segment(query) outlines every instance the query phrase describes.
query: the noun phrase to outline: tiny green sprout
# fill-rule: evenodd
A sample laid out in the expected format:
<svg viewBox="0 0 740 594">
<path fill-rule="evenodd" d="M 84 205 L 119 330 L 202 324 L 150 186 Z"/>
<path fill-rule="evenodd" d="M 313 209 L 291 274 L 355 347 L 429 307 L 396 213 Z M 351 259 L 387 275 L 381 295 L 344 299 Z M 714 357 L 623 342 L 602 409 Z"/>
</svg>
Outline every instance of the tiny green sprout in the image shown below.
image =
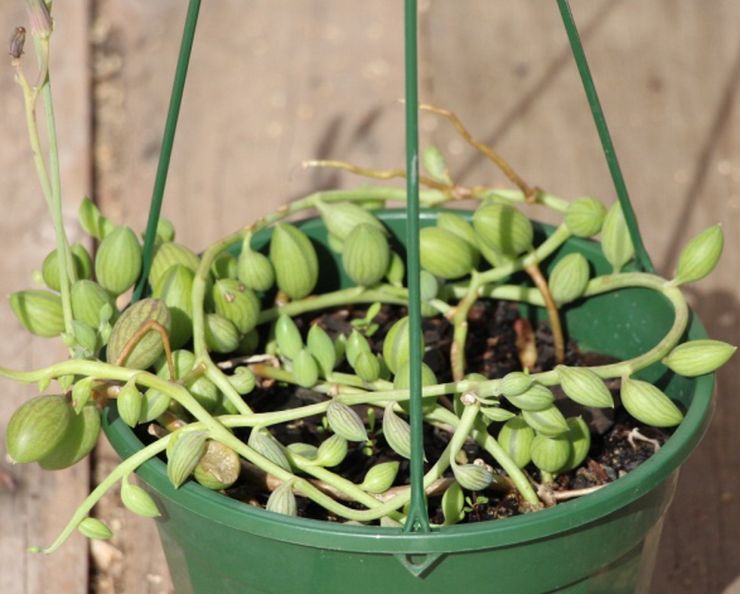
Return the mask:
<svg viewBox="0 0 740 594">
<path fill-rule="evenodd" d="M 465 496 L 465 502 L 467 504 L 463 508 L 463 512 L 467 513 L 471 513 L 477 511 L 480 507 L 489 504 L 489 498 L 483 495 L 478 494 L 480 495 L 476 495 L 474 499 L 469 496 Z"/>
<path fill-rule="evenodd" d="M 370 337 L 374 335 L 379 328 L 378 324 L 374 322 L 382 307 L 382 303 L 378 302 L 374 302 L 366 311 L 365 316 L 351 320 L 352 327 L 360 332 L 366 337 Z"/>
</svg>

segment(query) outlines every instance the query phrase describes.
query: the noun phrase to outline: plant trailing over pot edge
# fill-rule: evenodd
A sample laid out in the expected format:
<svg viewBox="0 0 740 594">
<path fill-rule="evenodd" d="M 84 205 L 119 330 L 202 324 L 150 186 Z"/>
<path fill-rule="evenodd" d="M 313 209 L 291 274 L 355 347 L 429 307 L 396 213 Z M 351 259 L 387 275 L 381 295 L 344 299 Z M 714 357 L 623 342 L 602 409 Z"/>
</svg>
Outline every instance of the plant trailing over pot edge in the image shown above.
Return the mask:
<svg viewBox="0 0 740 594">
<path fill-rule="evenodd" d="M 10 419 L 6 436 L 7 453 L 16 461 L 53 469 L 73 465 L 90 452 L 100 429 L 99 407 L 108 404 L 130 425 L 147 424 L 157 439 L 120 464 L 82 504 L 58 539 L 43 551 L 55 551 L 75 529 L 92 538 L 109 538 L 110 530 L 88 513 L 101 496 L 120 481 L 123 504 L 147 518 L 159 515 L 155 501 L 128 478 L 144 461 L 165 453 L 169 479 L 176 488 L 192 478 L 211 489 L 223 489 L 236 480 L 242 459 L 274 478 L 275 487 L 267 502 L 267 510 L 290 515 L 297 513 L 296 496 L 305 497 L 347 521 L 402 525 L 410 490 L 393 488 L 398 466 L 387 462 L 373 467 L 359 485 L 332 471 L 345 457 L 350 444 L 366 442 L 370 417 L 380 416 L 386 442 L 399 457 L 410 457 L 409 428 L 404 404 L 408 399 L 408 322 L 402 318 L 388 334 L 379 353 L 367 344 L 374 317 L 369 314 L 350 335 L 334 340 L 317 325 L 302 335 L 291 318 L 303 313 L 349 304 L 407 304 L 402 260 L 389 241 L 384 223 L 371 212 L 386 201 L 406 199 L 404 190 L 382 187 L 320 192 L 294 202 L 210 246 L 200 257 L 176 242 L 172 227 L 163 222 L 148 279 L 152 295 L 118 312 L 115 299 L 135 285 L 143 269 L 140 243 L 133 231 L 107 220 L 88 199 L 80 207 L 80 223 L 100 244 L 94 263 L 82 247 L 69 247 L 62 224 L 54 130 L 51 126 L 49 163 L 36 151 L 36 165 L 56 224 L 57 248 L 44 262 L 42 276 L 49 289 L 22 290 L 11 297 L 11 308 L 24 326 L 36 336 L 61 336 L 70 349 L 70 360 L 28 373 L 0 369 L 0 375 L 24 382 L 37 382 L 42 393 L 55 381 L 60 390 L 28 400 Z M 578 465 L 587 453 L 583 426 L 577 417 L 565 418 L 554 403 L 551 388 L 558 385 L 573 402 L 587 407 L 613 407 L 604 379 L 620 378 L 622 405 L 639 421 L 662 428 L 679 425 L 683 412 L 658 388 L 635 375 L 660 360 L 674 372 L 689 377 L 710 373 L 729 359 L 735 348 L 715 340 L 681 342 L 689 314 L 679 286 L 705 278 L 715 266 L 723 248 L 721 227 L 711 227 L 690 241 L 683 251 L 673 280 L 646 273 L 621 271 L 634 255 L 620 207 L 608 209 L 590 197 L 568 202 L 524 184 L 515 190 L 455 185 L 438 150 L 425 150 L 422 205 L 434 207 L 464 198 L 481 201 L 470 223 L 462 216 L 446 212 L 421 233 L 421 257 L 425 275 L 424 306 L 427 314 L 445 316 L 455 327 L 451 352 L 452 382 L 440 383 L 428 373 L 424 389 L 425 421 L 450 433 L 447 447 L 439 459 L 427 461 L 426 486 L 447 477 L 446 520 L 453 524 L 464 513 L 465 495 L 502 487 L 517 489 L 526 510 L 534 511 L 557 498 L 548 486 L 557 474 Z M 572 302 L 626 287 L 643 287 L 660 293 L 675 310 L 673 325 L 657 345 L 632 359 L 591 368 L 563 365 L 564 345 L 560 308 Z M 512 300 L 546 308 L 560 365 L 540 373 L 515 372 L 496 379 L 468 376 L 465 358 L 469 311 L 478 299 Z M 314 295 L 320 272 L 319 259 L 310 238 L 288 218 L 311 209 L 318 210 L 354 287 Z M 259 381 L 275 381 L 311 389 L 321 400 L 287 410 L 254 412 L 248 398 Z M 589 264 L 581 254 L 567 255 L 545 276 L 540 265 L 571 238 L 598 235 L 614 273 L 591 278 Z M 280 443 L 271 428 L 316 415 L 325 415 L 328 433 L 322 444 Z M 26 101 L 32 146 L 41 145 L 34 114 L 37 98 L 50 92 L 46 74 L 35 87 L 26 81 L 21 65 L 18 37 L 13 58 Z M 537 246 L 531 221 L 517 209 L 524 202 L 561 212 L 565 221 Z M 51 23 L 43 2 L 32 2 L 33 38 L 45 69 Z M 334 160 L 306 165 L 338 167 L 375 178 L 400 177 L 403 171 L 372 171 Z M 472 438 L 487 454 L 489 462 L 460 460 L 464 444 Z M 450 111 L 422 106 L 449 119 L 472 145 L 481 148 Z M 252 245 L 255 233 L 273 228 L 267 254 Z M 539 486 L 521 469 L 531 459 L 540 472 Z M 519 271 L 528 275 L 534 286 L 507 283 Z M 270 326 L 269 338 L 260 342 L 256 330 Z M 498 164 L 513 172 L 493 151 L 484 147 Z M 233 430 L 250 428 L 246 441 Z M 336 371 L 342 359 L 349 363 L 349 371 Z M 239 257 L 228 251 L 240 242 Z"/>
</svg>

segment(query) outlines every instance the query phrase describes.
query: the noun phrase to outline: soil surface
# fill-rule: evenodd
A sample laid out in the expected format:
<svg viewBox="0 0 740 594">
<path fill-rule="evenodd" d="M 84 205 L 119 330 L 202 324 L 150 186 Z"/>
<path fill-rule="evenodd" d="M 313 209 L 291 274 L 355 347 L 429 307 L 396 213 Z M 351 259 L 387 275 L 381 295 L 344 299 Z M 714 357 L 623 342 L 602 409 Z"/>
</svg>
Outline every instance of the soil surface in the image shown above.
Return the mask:
<svg viewBox="0 0 740 594">
<path fill-rule="evenodd" d="M 566 416 L 582 415 L 592 430 L 592 444 L 588 457 L 578 469 L 557 476 L 554 482 L 539 493 L 551 504 L 577 495 L 580 490 L 590 491 L 615 480 L 636 467 L 651 456 L 670 436 L 666 432 L 642 425 L 627 415 L 619 404 L 618 382 L 607 382 L 618 404 L 614 410 L 592 409 L 575 404 L 555 389 L 558 406 Z M 466 352 L 467 372 L 497 378 L 521 369 L 523 361 L 534 372 L 551 369 L 555 364 L 551 333 L 546 323 L 534 326 L 520 315 L 518 308 L 512 303 L 480 300 L 471 308 Z M 376 410 L 377 420 L 369 432 L 368 444 L 350 443 L 347 458 L 332 470 L 359 484 L 368 469 L 380 462 L 396 460 L 401 464 L 395 485 L 409 484 L 409 462 L 388 447 L 380 431 L 382 412 Z M 326 395 L 264 379 L 246 399 L 256 412 L 278 410 L 325 400 Z M 423 327 L 426 348 L 424 360 L 434 371 L 439 382 L 452 381 L 449 358 L 453 327 L 443 316 L 424 318 Z M 487 491 L 468 495 L 464 523 L 514 516 L 525 512 L 525 507 L 516 492 Z M 349 335 L 353 329 L 352 320 L 365 318 L 366 306 L 349 306 L 301 316 L 294 320 L 305 336 L 311 324 L 318 322 L 333 338 L 340 334 Z M 318 416 L 272 428 L 274 435 L 284 444 L 298 441 L 317 445 L 325 439 L 327 430 Z M 227 495 L 254 505 L 264 506 L 269 495 L 269 478 L 247 467 L 237 483 L 226 491 Z M 378 326 L 367 338 L 375 352 L 381 352 L 383 339 L 395 321 L 407 313 L 404 307 L 385 305 L 372 322 Z M 424 442 L 427 459 L 433 463 L 441 454 L 449 440 L 449 433 L 425 423 Z M 607 363 L 615 360 L 601 355 L 580 352 L 576 344 L 569 339 L 566 349 L 566 365 L 591 365 Z M 298 497 L 299 515 L 330 521 L 343 521 L 307 499 Z M 498 473 L 504 473 L 493 459 L 470 440 L 463 447 L 469 462 L 481 458 Z M 430 519 L 435 523 L 443 523 L 440 494 L 429 496 Z M 536 484 L 540 482 L 539 471 L 532 464 L 525 469 Z M 488 430 L 496 436 L 500 424 L 494 422 Z M 353 372 L 344 361 L 337 371 Z M 366 419 L 367 409 L 355 407 L 360 416 Z M 238 435 L 246 441 L 249 430 L 239 430 Z M 346 500 L 346 505 L 362 507 Z"/>
</svg>

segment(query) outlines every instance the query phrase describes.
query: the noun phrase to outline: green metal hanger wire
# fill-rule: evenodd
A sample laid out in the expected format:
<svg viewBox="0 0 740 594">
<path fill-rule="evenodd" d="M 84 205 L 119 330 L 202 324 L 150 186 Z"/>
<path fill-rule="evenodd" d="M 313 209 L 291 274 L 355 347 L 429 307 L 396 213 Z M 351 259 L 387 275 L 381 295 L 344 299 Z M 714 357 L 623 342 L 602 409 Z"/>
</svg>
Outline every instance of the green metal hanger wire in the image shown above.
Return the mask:
<svg viewBox="0 0 740 594">
<path fill-rule="evenodd" d="M 409 299 L 410 355 L 410 417 L 412 448 L 410 470 L 411 500 L 404 532 L 429 532 L 430 528 L 423 482 L 423 423 L 421 377 L 423 350 L 421 322 L 419 230 L 418 85 L 417 26 L 418 12 L 416 0 L 405 0 L 404 10 L 405 26 L 405 79 L 407 202 L 407 264 Z M 186 79 L 201 4 L 201 0 L 189 0 L 189 2 L 154 185 L 144 243 L 142 274 L 134 293 L 133 301 L 140 299 L 144 292 L 154 253 L 155 239 Z M 598 133 L 620 205 L 635 249 L 638 266 L 644 270 L 652 272 L 654 268 L 644 246 L 610 134 L 568 0 L 557 0 L 558 5 Z"/>
</svg>

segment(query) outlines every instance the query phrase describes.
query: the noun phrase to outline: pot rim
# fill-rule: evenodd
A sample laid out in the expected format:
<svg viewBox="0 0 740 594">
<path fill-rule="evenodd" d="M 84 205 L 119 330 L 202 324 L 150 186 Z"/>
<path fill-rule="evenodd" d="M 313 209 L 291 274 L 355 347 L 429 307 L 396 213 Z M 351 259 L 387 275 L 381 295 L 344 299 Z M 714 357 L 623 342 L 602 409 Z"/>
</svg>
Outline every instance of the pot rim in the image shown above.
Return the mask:
<svg viewBox="0 0 740 594">
<path fill-rule="evenodd" d="M 549 537 L 598 520 L 631 504 L 666 480 L 689 455 L 702 438 L 711 417 L 715 381 L 713 373 L 695 378 L 692 397 L 683 421 L 659 451 L 626 475 L 591 494 L 535 512 L 504 519 L 443 527 L 428 533 L 405 533 L 399 528 L 347 525 L 305 518 L 287 516 L 251 506 L 205 488 L 191 480 L 176 490 L 167 479 L 166 465 L 158 458 L 147 461 L 136 472 L 156 493 L 214 522 L 267 538 L 315 548 L 346 551 L 399 554 L 418 553 L 443 553 L 503 547 Z M 103 428 L 110 442 L 121 457 L 126 458 L 142 448 L 143 444 L 134 433 L 117 415 L 114 407 L 109 407 L 103 417 Z M 704 328 L 694 313 L 688 329 L 689 338 L 695 339 L 707 337 Z M 374 212 L 383 220 L 398 220 L 406 217 L 405 209 L 382 209 Z M 448 209 L 422 209 L 422 219 L 434 219 L 437 213 Z M 568 241 L 584 249 L 595 242 L 573 238 Z M 304 225 L 317 218 L 307 218 L 297 224 Z M 551 225 L 537 225 L 543 230 L 552 230 Z"/>
</svg>

